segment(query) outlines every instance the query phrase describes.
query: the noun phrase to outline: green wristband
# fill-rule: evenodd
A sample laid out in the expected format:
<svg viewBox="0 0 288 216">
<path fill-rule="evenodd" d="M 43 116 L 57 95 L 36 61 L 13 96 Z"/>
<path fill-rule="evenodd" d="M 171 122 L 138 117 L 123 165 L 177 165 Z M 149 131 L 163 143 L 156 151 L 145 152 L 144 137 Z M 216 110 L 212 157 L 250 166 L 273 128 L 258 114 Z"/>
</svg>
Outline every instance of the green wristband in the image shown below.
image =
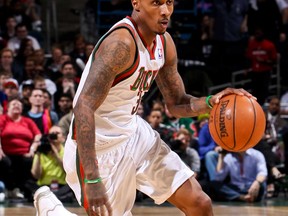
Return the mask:
<svg viewBox="0 0 288 216">
<path fill-rule="evenodd" d="M 213 107 L 210 103 L 209 100 L 212 96 L 213 95 L 208 95 L 210 96 L 207 96 L 205 101 L 207 105 L 211 110 Z"/>
<path fill-rule="evenodd" d="M 102 181 L 101 177 L 100 177 L 98 178 L 97 178 L 93 180 L 89 180 L 85 178 L 84 181 L 84 183 L 92 184 L 97 183 L 103 182 Z"/>
</svg>

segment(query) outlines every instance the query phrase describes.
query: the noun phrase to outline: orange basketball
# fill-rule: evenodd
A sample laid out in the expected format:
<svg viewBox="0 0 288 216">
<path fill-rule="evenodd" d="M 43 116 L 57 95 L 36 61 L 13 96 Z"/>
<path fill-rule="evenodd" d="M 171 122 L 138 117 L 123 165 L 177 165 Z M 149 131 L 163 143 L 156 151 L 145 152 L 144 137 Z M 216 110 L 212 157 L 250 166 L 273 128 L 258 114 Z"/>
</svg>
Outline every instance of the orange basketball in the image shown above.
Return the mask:
<svg viewBox="0 0 288 216">
<path fill-rule="evenodd" d="M 210 113 L 209 124 L 209 129 L 213 139 L 216 143 L 226 150 L 235 152 L 244 151 L 255 146 L 261 139 L 264 133 L 265 128 L 266 124 L 266 120 L 265 115 L 262 108 L 257 101 L 251 98 L 234 94 L 223 96 L 218 104 L 214 105 Z"/>
</svg>

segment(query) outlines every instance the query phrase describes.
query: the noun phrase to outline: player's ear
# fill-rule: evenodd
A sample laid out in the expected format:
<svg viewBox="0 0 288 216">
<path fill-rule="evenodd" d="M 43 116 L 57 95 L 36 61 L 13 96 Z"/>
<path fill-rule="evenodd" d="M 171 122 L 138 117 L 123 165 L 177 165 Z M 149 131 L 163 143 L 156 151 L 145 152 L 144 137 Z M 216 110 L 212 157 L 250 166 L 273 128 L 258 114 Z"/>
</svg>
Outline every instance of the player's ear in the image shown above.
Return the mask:
<svg viewBox="0 0 288 216">
<path fill-rule="evenodd" d="M 131 0 L 132 5 L 135 11 L 139 12 L 139 1 L 137 0 Z"/>
</svg>

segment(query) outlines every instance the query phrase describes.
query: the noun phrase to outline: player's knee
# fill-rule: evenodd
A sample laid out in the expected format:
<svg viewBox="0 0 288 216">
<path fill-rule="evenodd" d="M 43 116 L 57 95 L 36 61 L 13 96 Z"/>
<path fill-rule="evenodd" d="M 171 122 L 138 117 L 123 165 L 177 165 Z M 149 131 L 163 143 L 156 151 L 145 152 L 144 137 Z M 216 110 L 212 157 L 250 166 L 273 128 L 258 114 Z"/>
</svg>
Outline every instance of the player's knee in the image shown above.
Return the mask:
<svg viewBox="0 0 288 216">
<path fill-rule="evenodd" d="M 199 205 L 197 205 L 207 209 L 210 209 L 212 205 L 212 202 L 210 198 L 206 193 L 202 192 L 201 195 L 201 197 L 199 199 Z"/>
<path fill-rule="evenodd" d="M 209 196 L 203 192 L 202 192 L 197 195 L 194 196 L 189 202 L 189 204 L 184 207 L 183 212 L 187 215 L 195 215 L 195 214 L 208 216 L 212 215 L 212 204 L 211 200 Z"/>
</svg>

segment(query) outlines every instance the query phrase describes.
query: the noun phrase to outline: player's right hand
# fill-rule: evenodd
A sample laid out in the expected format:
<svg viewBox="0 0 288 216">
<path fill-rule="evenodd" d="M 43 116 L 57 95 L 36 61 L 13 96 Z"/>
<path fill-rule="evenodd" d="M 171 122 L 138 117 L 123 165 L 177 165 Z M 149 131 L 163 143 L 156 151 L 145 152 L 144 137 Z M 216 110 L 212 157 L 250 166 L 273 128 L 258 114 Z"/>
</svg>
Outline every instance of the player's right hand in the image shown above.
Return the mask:
<svg viewBox="0 0 288 216">
<path fill-rule="evenodd" d="M 110 204 L 108 200 L 108 198 L 104 184 L 102 182 L 98 182 L 100 183 L 85 184 L 85 190 L 87 197 L 88 205 L 88 209 L 86 209 L 87 214 L 90 216 L 112 216 L 112 209 Z"/>
</svg>

